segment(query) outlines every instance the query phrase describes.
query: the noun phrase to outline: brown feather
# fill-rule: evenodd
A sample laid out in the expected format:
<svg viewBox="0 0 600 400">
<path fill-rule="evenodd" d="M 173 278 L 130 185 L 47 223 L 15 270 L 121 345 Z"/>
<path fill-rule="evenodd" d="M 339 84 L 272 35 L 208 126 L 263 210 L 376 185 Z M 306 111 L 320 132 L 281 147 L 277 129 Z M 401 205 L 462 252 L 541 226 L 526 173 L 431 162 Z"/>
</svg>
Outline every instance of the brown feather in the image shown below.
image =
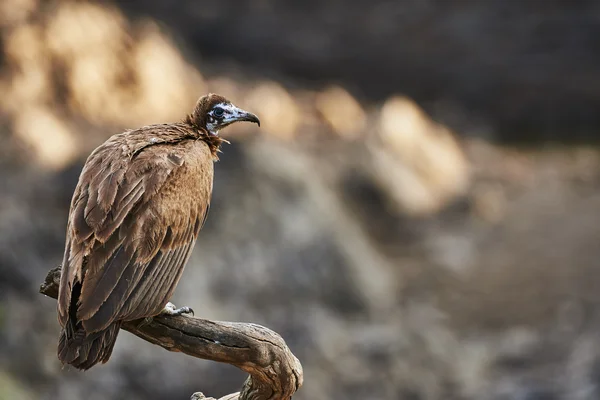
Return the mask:
<svg viewBox="0 0 600 400">
<path fill-rule="evenodd" d="M 204 223 L 209 208 L 213 182 L 213 163 L 223 139 L 207 132 L 203 115 L 214 105 L 227 100 L 220 96 L 210 95 L 200 99 L 192 113 L 182 123 L 151 125 L 112 136 L 89 156 L 82 171 L 71 203 L 58 303 L 59 322 L 63 328 L 59 342 L 59 359 L 82 370 L 109 359 L 121 322 L 155 315 L 162 310 L 172 295 L 194 246 L 199 231 Z"/>
</svg>

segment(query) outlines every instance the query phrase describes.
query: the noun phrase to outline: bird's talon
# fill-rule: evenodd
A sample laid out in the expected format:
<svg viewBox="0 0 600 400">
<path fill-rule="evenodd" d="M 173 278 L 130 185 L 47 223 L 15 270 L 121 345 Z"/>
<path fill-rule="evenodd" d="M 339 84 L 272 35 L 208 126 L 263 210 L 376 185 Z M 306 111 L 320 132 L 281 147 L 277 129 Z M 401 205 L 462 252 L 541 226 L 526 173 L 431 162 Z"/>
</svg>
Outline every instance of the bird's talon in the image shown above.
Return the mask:
<svg viewBox="0 0 600 400">
<path fill-rule="evenodd" d="M 190 307 L 185 306 L 175 310 L 173 311 L 177 313 L 176 315 L 189 314 L 194 315 L 194 312 L 192 308 Z"/>
<path fill-rule="evenodd" d="M 165 315 L 174 316 L 178 316 L 184 314 L 190 314 L 194 315 L 194 311 L 191 307 L 183 306 L 185 307 L 176 308 L 175 305 L 169 302 L 165 307 L 161 313 L 161 314 Z"/>
</svg>

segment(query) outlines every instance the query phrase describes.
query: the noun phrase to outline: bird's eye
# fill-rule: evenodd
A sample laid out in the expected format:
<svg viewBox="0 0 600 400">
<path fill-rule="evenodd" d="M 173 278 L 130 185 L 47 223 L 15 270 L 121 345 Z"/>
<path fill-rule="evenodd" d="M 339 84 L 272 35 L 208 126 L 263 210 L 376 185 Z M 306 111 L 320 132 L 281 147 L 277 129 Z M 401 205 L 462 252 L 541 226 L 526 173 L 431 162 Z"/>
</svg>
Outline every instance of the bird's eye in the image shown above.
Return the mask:
<svg viewBox="0 0 600 400">
<path fill-rule="evenodd" d="M 214 108 L 213 112 L 215 116 L 219 117 L 223 116 L 224 112 L 223 108 L 217 107 L 215 108 Z"/>
</svg>

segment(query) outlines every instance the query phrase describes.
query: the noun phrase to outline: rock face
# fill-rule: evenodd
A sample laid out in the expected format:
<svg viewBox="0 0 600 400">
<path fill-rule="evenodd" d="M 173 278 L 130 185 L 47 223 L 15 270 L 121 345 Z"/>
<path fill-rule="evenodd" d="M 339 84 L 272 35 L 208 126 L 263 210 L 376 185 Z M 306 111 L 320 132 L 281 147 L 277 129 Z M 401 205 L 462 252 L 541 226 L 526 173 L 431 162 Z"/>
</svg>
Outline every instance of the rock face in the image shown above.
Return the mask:
<svg viewBox="0 0 600 400">
<path fill-rule="evenodd" d="M 506 139 L 518 131 L 498 129 L 518 121 L 532 125 L 529 138 L 573 133 L 547 121 L 573 121 L 573 110 L 582 113 L 578 123 L 595 123 L 584 107 L 594 96 L 594 56 L 585 52 L 585 34 L 597 28 L 585 23 L 584 11 L 596 7 L 592 1 L 567 14 L 568 2 L 545 3 L 540 10 L 527 10 L 524 2 L 409 2 L 400 10 L 390 3 L 316 2 L 295 6 L 281 2 L 214 2 L 198 13 L 196 2 L 183 1 L 179 10 L 161 8 L 167 2 L 144 2 L 142 11 L 153 18 L 137 20 L 143 2 L 122 2 L 124 7 L 57 1 L 50 6 L 31 0 L 8 0 L 1 13 L 0 145 L 0 399 L 145 399 L 186 398 L 198 390 L 215 397 L 234 391 L 244 379 L 235 369 L 169 353 L 122 333 L 110 363 L 85 374 L 60 369 L 56 356 L 57 327 L 55 302 L 36 293 L 47 271 L 61 261 L 69 201 L 85 156 L 110 134 L 143 124 L 181 119 L 202 92 L 216 91 L 261 115 L 261 132 L 232 128 L 216 171 L 212 209 L 173 302 L 194 307 L 197 315 L 214 319 L 258 322 L 279 332 L 302 362 L 306 379 L 297 399 L 598 399 L 600 280 L 600 154 L 591 148 L 503 148 L 469 136 L 472 124 L 457 132 L 453 127 L 478 118 L 498 128 L 488 137 Z M 545 54 L 573 56 L 581 65 L 579 77 L 568 82 L 560 69 L 569 59 L 557 58 L 542 69 Z M 450 127 L 430 115 L 452 110 Z M 554 36 L 545 21 L 560 26 L 564 34 Z M 550 87 L 571 94 L 560 99 Z M 520 84 L 512 87 L 496 76 Z M 182 41 L 177 46 L 168 31 Z"/>
<path fill-rule="evenodd" d="M 596 111 L 600 105 L 600 56 L 598 52 L 600 33 L 599 2 L 584 0 L 568 2 L 556 0 L 537 2 L 494 0 L 435 0 L 419 1 L 357 0 L 352 2 L 332 1 L 259 1 L 227 0 L 209 5 L 191 0 L 178 1 L 178 7 L 160 1 L 116 1 L 132 16 L 149 15 L 164 22 L 187 40 L 187 45 L 201 52 L 206 59 L 232 59 L 253 67 L 258 73 L 287 74 L 302 79 L 302 83 L 322 85 L 334 81 L 348 85 L 367 98 L 378 100 L 399 92 L 414 98 L 438 119 L 457 129 L 472 128 L 472 135 L 480 134 L 481 125 L 493 128 L 495 139 L 515 141 L 542 139 L 560 140 L 596 139 L 600 118 Z"/>
</svg>

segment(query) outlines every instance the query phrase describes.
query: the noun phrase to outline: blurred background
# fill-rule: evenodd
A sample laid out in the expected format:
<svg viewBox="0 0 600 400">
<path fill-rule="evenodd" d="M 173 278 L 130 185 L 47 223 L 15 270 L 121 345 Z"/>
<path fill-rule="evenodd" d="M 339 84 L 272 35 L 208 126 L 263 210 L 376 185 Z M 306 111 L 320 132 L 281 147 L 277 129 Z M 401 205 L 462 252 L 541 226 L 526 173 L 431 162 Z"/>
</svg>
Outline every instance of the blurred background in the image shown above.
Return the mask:
<svg viewBox="0 0 600 400">
<path fill-rule="evenodd" d="M 600 3 L 593 1 L 418 0 L 292 1 L 130 1 L 2 0 L 0 12 L 0 399 L 186 399 L 197 390 L 216 397 L 238 390 L 246 376 L 233 367 L 170 353 L 122 331 L 110 362 L 84 373 L 61 367 L 55 355 L 59 330 L 55 301 L 36 293 L 48 270 L 61 263 L 68 206 L 82 165 L 90 151 L 114 133 L 152 123 L 178 121 L 191 111 L 197 98 L 211 90 L 260 115 L 262 128 L 241 124 L 223 132 L 230 141 L 217 164 L 211 213 L 174 298 L 175 304 L 192 306 L 202 318 L 260 323 L 280 333 L 304 365 L 305 382 L 295 399 L 523 400 L 600 399 L 600 174 Z"/>
</svg>

